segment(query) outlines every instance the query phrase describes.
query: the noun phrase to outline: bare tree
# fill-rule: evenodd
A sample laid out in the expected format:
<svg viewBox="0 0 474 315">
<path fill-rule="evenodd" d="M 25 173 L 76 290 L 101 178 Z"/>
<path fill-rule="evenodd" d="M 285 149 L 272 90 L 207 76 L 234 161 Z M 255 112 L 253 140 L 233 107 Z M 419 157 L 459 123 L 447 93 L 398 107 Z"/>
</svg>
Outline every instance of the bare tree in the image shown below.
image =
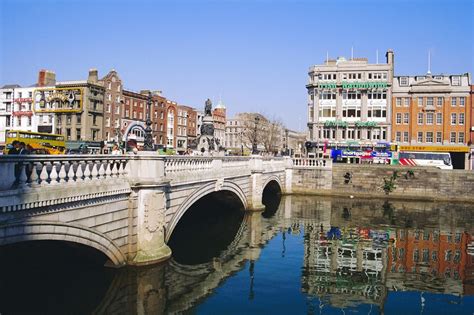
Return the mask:
<svg viewBox="0 0 474 315">
<path fill-rule="evenodd" d="M 284 127 L 282 121 L 276 118 L 272 118 L 274 119 L 269 120 L 265 127 L 264 125 L 265 130 L 262 134 L 262 141 L 266 152 L 271 154 L 275 154 L 281 149 L 282 145 L 282 134 Z"/>
</svg>

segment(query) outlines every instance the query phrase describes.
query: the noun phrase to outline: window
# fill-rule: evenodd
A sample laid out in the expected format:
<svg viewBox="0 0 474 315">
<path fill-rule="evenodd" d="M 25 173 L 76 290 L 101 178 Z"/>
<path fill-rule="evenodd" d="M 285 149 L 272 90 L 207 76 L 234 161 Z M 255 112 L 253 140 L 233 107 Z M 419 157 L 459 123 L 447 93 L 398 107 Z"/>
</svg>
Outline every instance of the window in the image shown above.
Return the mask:
<svg viewBox="0 0 474 315">
<path fill-rule="evenodd" d="M 401 106 L 401 98 L 397 97 L 396 100 L 396 106 Z"/>
<path fill-rule="evenodd" d="M 451 125 L 456 125 L 457 115 L 456 113 L 452 113 L 451 116 Z"/>
<path fill-rule="evenodd" d="M 418 97 L 418 106 L 421 106 L 419 107 L 423 106 L 423 98 L 422 97 Z"/>
<path fill-rule="evenodd" d="M 66 122 L 67 124 L 71 124 L 72 119 L 71 116 L 72 115 L 67 115 L 67 119 Z"/>
<path fill-rule="evenodd" d="M 418 113 L 418 124 L 421 125 L 423 124 L 423 113 Z"/>
<path fill-rule="evenodd" d="M 443 97 L 437 97 L 437 106 L 442 106 L 444 101 Z"/>
<path fill-rule="evenodd" d="M 111 86 L 111 82 L 108 82 L 108 90 L 110 90 L 112 85 Z"/>
<path fill-rule="evenodd" d="M 400 77 L 400 86 L 408 86 L 408 77 Z"/>
<path fill-rule="evenodd" d="M 452 84 L 453 86 L 457 86 L 461 85 L 461 81 L 459 76 L 452 76 Z"/>
<path fill-rule="evenodd" d="M 125 111 L 125 117 L 129 117 L 129 111 L 127 108 Z"/>
<path fill-rule="evenodd" d="M 464 143 L 464 132 L 459 132 L 458 135 L 458 143 Z"/>
<path fill-rule="evenodd" d="M 458 122 L 459 125 L 464 125 L 464 113 L 459 113 Z"/>
<path fill-rule="evenodd" d="M 410 103 L 410 99 L 411 98 L 407 97 L 403 100 L 405 101 L 404 104 L 405 107 L 408 107 Z"/>
<path fill-rule="evenodd" d="M 450 135 L 450 141 L 451 143 L 455 143 L 456 141 L 456 132 L 451 132 Z"/>
<path fill-rule="evenodd" d="M 404 113 L 404 122 L 402 123 L 406 124 L 409 124 L 409 113 Z"/>
<path fill-rule="evenodd" d="M 402 117 L 401 113 L 397 113 L 396 116 L 396 124 L 401 124 Z"/>
<path fill-rule="evenodd" d="M 436 113 L 436 123 L 437 125 L 441 125 L 443 120 L 442 117 L 442 113 Z"/>
<path fill-rule="evenodd" d="M 106 119 L 106 127 L 110 127 L 110 119 L 108 116 Z"/>
<path fill-rule="evenodd" d="M 76 140 L 79 140 L 77 141 L 81 140 L 81 130 L 82 129 L 78 128 L 76 130 Z"/>
<path fill-rule="evenodd" d="M 426 124 L 428 125 L 432 125 L 433 123 L 433 118 L 434 114 L 430 112 L 431 113 L 427 113 L 426 116 Z"/>
<path fill-rule="evenodd" d="M 112 105 L 108 104 L 106 106 L 106 110 L 109 114 L 111 111 L 111 106 Z"/>
<path fill-rule="evenodd" d="M 396 140 L 397 142 L 401 142 L 401 132 L 397 131 L 396 134 Z"/>
<path fill-rule="evenodd" d="M 81 114 L 77 114 L 76 117 L 76 124 L 81 124 Z"/>
<path fill-rule="evenodd" d="M 120 124 L 119 119 L 115 119 L 115 123 L 114 126 L 115 128 L 119 128 L 120 126 Z"/>
<path fill-rule="evenodd" d="M 117 86 L 117 92 L 120 92 L 121 86 L 119 83 Z"/>
<path fill-rule="evenodd" d="M 120 105 L 116 105 L 115 110 L 115 114 L 120 114 Z"/>
<path fill-rule="evenodd" d="M 428 143 L 432 143 L 433 141 L 433 132 L 427 132 L 426 135 L 426 142 Z"/>
<path fill-rule="evenodd" d="M 459 100 L 459 105 L 461 106 L 465 106 L 465 97 L 460 97 Z"/>
<path fill-rule="evenodd" d="M 436 135 L 436 143 L 441 143 L 442 141 L 442 132 L 437 132 Z"/>
<path fill-rule="evenodd" d="M 433 106 L 433 97 L 427 97 L 427 106 Z"/>
<path fill-rule="evenodd" d="M 404 137 L 403 141 L 405 142 L 409 142 L 409 133 L 408 132 L 404 132 Z"/>
<path fill-rule="evenodd" d="M 67 140 L 71 140 L 71 129 L 69 128 L 66 129 L 66 134 Z"/>
<path fill-rule="evenodd" d="M 423 132 L 418 132 L 417 141 L 421 143 L 422 141 L 423 143 Z"/>
<path fill-rule="evenodd" d="M 457 104 L 457 98 L 455 97 L 451 97 L 451 106 L 456 106 Z"/>
<path fill-rule="evenodd" d="M 112 99 L 112 98 L 111 94 L 108 93 L 107 96 L 107 98 L 110 102 Z"/>
<path fill-rule="evenodd" d="M 32 124 L 32 117 L 30 116 L 28 117 L 27 118 L 27 126 L 31 126 Z"/>
</svg>

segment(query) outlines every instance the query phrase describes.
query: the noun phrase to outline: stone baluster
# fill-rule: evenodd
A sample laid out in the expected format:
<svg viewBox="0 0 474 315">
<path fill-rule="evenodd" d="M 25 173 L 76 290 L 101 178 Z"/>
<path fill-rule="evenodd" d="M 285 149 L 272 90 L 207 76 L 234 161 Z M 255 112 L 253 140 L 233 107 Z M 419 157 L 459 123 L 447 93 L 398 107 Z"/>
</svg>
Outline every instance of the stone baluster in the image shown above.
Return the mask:
<svg viewBox="0 0 474 315">
<path fill-rule="evenodd" d="M 59 183 L 64 183 L 66 182 L 67 174 L 65 170 L 66 165 L 65 167 L 66 162 L 64 160 L 63 162 L 59 162 L 60 168 L 60 170 L 58 175 L 59 179 Z"/>
<path fill-rule="evenodd" d="M 75 180 L 76 182 L 81 181 L 83 181 L 84 174 L 82 166 L 84 166 L 83 165 L 82 161 L 78 161 L 77 164 L 77 168 L 75 174 Z"/>
<path fill-rule="evenodd" d="M 29 181 L 29 186 L 31 187 L 35 187 L 39 185 L 40 178 L 39 177 L 37 171 L 37 164 L 42 164 L 35 162 L 34 161 L 31 165 L 31 173 Z"/>
<path fill-rule="evenodd" d="M 92 170 L 91 172 L 92 180 L 97 180 L 98 178 L 98 173 L 99 175 L 98 169 L 100 161 L 92 161 Z"/>
<path fill-rule="evenodd" d="M 25 163 L 21 162 L 20 161 L 17 165 L 19 173 L 18 179 L 18 185 L 19 187 L 23 187 L 28 184 L 27 183 L 28 180 L 26 172 L 27 168 Z"/>
<path fill-rule="evenodd" d="M 39 183 L 42 185 L 47 185 L 48 183 L 49 176 L 47 170 L 48 167 L 50 163 L 48 162 L 43 162 L 42 164 L 41 162 L 41 167 L 40 178 L 41 182 Z"/>
<path fill-rule="evenodd" d="M 76 180 L 75 177 L 74 171 L 74 167 L 76 167 L 76 164 L 79 169 L 80 165 L 77 163 L 75 163 L 71 161 L 67 164 L 69 164 L 69 168 L 67 174 L 67 176 L 68 182 L 72 182 Z"/>
<path fill-rule="evenodd" d="M 112 160 L 108 160 L 106 164 L 105 165 L 105 177 L 107 178 L 111 178 L 113 175 L 112 169 L 113 169 L 116 163 L 116 162 L 113 158 Z"/>
<path fill-rule="evenodd" d="M 52 162 L 51 165 L 52 165 L 50 175 L 50 185 L 54 185 L 58 183 L 59 175 L 58 177 L 57 166 L 56 162 Z"/>
<path fill-rule="evenodd" d="M 91 176 L 90 165 L 89 161 L 85 161 L 84 178 L 85 181 L 87 181 L 91 180 Z"/>
<path fill-rule="evenodd" d="M 104 161 L 100 160 L 97 165 L 98 169 L 98 179 L 104 179 L 105 177 L 105 171 L 104 167 L 107 168 L 108 168 L 108 162 L 111 162 L 106 160 Z"/>
</svg>

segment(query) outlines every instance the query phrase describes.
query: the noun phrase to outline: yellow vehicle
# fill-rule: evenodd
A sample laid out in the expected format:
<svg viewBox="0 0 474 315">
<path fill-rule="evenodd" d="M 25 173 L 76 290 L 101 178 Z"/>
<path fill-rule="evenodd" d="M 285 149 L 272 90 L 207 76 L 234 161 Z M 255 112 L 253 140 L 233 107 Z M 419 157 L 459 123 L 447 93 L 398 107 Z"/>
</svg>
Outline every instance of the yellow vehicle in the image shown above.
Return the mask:
<svg viewBox="0 0 474 315">
<path fill-rule="evenodd" d="M 56 154 L 65 154 L 65 140 L 63 135 L 35 132 L 12 130 L 7 132 L 6 137 L 6 145 L 4 152 L 6 155 L 8 151 L 12 146 L 13 141 L 25 142 L 26 146 L 30 145 L 34 152 L 35 151 L 40 150 L 49 154 L 55 155 Z"/>
</svg>

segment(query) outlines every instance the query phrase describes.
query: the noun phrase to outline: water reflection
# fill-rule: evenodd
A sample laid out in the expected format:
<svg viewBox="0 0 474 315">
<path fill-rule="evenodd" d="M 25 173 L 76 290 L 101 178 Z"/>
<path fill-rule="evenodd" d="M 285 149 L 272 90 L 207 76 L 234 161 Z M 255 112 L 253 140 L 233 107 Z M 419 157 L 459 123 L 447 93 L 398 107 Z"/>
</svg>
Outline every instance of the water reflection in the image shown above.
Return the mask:
<svg viewBox="0 0 474 315">
<path fill-rule="evenodd" d="M 471 205 L 397 201 L 340 199 L 287 196 L 277 203 L 278 209 L 267 216 L 260 213 L 247 213 L 234 230 L 232 238 L 223 249 L 221 243 L 209 241 L 205 244 L 213 255 L 206 260 L 192 262 L 194 251 L 181 250 L 181 260 L 173 259 L 165 264 L 141 268 L 116 269 L 113 280 L 99 303 L 86 307 L 99 314 L 257 313 L 331 313 L 336 309 L 365 313 L 467 313 L 474 308 L 474 249 L 473 230 L 474 210 Z M 82 290 L 95 286 L 94 280 L 89 280 Z M 9 290 L 3 290 L 3 298 L 8 298 Z M 80 272 L 80 266 L 75 266 L 73 272 Z M 206 228 L 201 227 L 200 233 L 206 234 Z M 48 294 L 37 291 L 39 296 Z M 22 270 L 11 270 L 17 273 Z"/>
</svg>

